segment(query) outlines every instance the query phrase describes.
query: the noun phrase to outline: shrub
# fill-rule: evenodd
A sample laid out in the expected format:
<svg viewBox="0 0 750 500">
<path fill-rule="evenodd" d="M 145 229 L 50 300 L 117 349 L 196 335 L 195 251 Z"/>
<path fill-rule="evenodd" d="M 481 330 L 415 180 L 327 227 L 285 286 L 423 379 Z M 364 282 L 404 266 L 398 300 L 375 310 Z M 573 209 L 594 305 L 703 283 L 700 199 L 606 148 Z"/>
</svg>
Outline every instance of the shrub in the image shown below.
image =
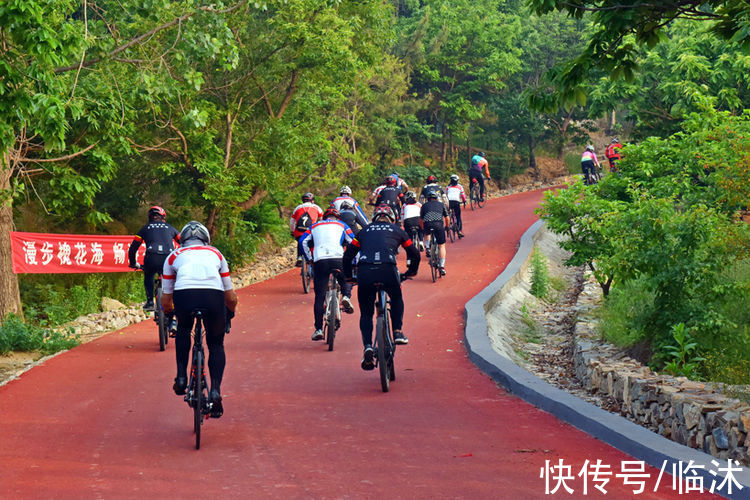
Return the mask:
<svg viewBox="0 0 750 500">
<path fill-rule="evenodd" d="M 648 322 L 654 313 L 654 293 L 649 287 L 644 277 L 619 283 L 606 298 L 602 307 L 599 312 L 600 320 L 599 327 L 602 337 L 609 342 L 623 348 L 631 347 L 646 339 L 646 331 Z"/>
<path fill-rule="evenodd" d="M 550 280 L 546 258 L 536 247 L 532 253 L 531 264 L 531 276 L 530 293 L 536 297 L 541 298 L 546 298 L 549 292 Z"/>
<path fill-rule="evenodd" d="M 0 325 L 0 354 L 6 354 L 11 351 L 39 351 L 42 355 L 46 355 L 72 348 L 80 343 L 77 336 L 73 335 L 71 330 L 62 331 L 55 331 L 24 323 L 17 315 L 9 314 Z"/>
</svg>

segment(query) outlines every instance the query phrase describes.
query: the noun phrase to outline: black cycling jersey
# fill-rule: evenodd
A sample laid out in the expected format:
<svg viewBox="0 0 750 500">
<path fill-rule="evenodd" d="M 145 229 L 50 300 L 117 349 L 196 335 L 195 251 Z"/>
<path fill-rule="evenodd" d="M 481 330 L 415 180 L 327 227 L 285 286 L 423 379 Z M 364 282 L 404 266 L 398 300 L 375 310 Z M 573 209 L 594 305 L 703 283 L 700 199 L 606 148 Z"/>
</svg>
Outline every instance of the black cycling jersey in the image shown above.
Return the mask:
<svg viewBox="0 0 750 500">
<path fill-rule="evenodd" d="M 359 264 L 386 265 L 396 265 L 396 250 L 400 245 L 407 250 L 408 264 L 407 274 L 416 274 L 420 259 L 420 255 L 408 234 L 397 225 L 387 222 L 378 221 L 370 224 L 361 230 L 357 236 L 347 248 L 344 254 L 343 261 L 344 272 L 347 277 L 352 277 L 352 259 L 359 252 Z"/>
<path fill-rule="evenodd" d="M 139 230 L 129 248 L 129 264 L 135 265 L 135 257 L 138 249 L 143 242 L 146 247 L 146 256 L 157 254 L 160 255 L 167 255 L 173 251 L 175 247 L 174 242 L 179 241 L 179 232 L 174 227 L 167 223 L 162 221 L 151 221 Z"/>
<path fill-rule="evenodd" d="M 340 218 L 352 231 L 355 235 L 367 224 L 362 224 L 360 220 L 361 219 L 361 215 L 352 210 L 347 209 L 340 211 Z"/>
<path fill-rule="evenodd" d="M 402 194 L 399 188 L 395 186 L 386 186 L 379 193 L 375 204 L 380 205 L 384 203 L 390 206 L 396 214 L 400 213 Z"/>
<path fill-rule="evenodd" d="M 434 182 L 435 183 L 430 183 L 425 185 L 422 190 L 419 196 L 427 200 L 427 196 L 430 191 L 433 191 L 437 193 L 442 197 L 444 195 L 444 191 L 442 187 L 438 183 Z"/>
<path fill-rule="evenodd" d="M 422 205 L 420 213 L 420 216 L 425 223 L 434 222 L 439 222 L 442 224 L 444 217 L 448 217 L 448 212 L 445 206 L 442 202 L 435 200 L 431 200 Z"/>
</svg>

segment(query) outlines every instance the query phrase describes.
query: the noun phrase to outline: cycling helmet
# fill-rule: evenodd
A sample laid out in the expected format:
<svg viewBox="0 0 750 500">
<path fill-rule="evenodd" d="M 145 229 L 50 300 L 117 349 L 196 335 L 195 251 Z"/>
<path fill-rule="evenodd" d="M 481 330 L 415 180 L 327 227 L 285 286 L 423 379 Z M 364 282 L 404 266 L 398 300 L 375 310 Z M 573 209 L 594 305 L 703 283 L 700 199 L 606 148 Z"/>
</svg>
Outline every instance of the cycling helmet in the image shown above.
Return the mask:
<svg viewBox="0 0 750 500">
<path fill-rule="evenodd" d="M 483 152 L 479 152 L 479 156 L 480 156 L 484 158 L 485 157 L 485 153 Z"/>
<path fill-rule="evenodd" d="M 429 190 L 426 194 L 426 198 L 429 199 L 437 199 L 438 197 L 438 193 L 434 190 Z"/>
<path fill-rule="evenodd" d="M 404 199 L 405 203 L 410 204 L 415 203 L 417 198 L 416 197 L 416 193 L 413 191 L 409 191 L 404 195 Z"/>
<path fill-rule="evenodd" d="M 396 218 L 394 213 L 392 209 L 389 205 L 385 204 L 381 204 L 375 208 L 373 215 L 373 220 L 382 217 L 388 218 L 392 223 L 395 222 Z"/>
<path fill-rule="evenodd" d="M 154 219 L 159 218 L 166 220 L 166 213 L 165 211 L 162 207 L 158 206 L 154 206 L 150 207 L 148 212 L 148 216 L 150 220 Z"/>
<path fill-rule="evenodd" d="M 436 177 L 433 175 L 429 175 L 426 180 L 426 182 L 431 183 L 437 182 L 436 181 Z"/>
<path fill-rule="evenodd" d="M 619 143 L 619 139 L 617 137 L 613 137 L 611 141 L 611 143 Z"/>
<path fill-rule="evenodd" d="M 351 210 L 354 208 L 352 203 L 349 201 L 343 201 L 340 206 L 340 210 Z"/>
<path fill-rule="evenodd" d="M 398 181 L 397 177 L 393 175 L 391 175 L 386 178 L 386 185 L 391 186 L 396 186 Z"/>
<path fill-rule="evenodd" d="M 333 218 L 331 217 L 335 218 L 340 219 L 340 214 L 338 210 L 332 207 L 330 207 L 324 212 L 323 217 L 324 219 Z"/>
<path fill-rule="evenodd" d="M 340 192 L 341 195 L 351 195 L 352 193 L 352 191 L 350 187 L 346 185 L 345 185 L 341 187 Z"/>
<path fill-rule="evenodd" d="M 204 225 L 197 221 L 191 221 L 182 228 L 180 235 L 180 242 L 183 244 L 192 239 L 199 239 L 205 244 L 210 244 L 210 235 L 208 229 Z"/>
<path fill-rule="evenodd" d="M 396 177 L 398 179 L 399 177 L 399 173 L 397 171 L 393 171 L 391 174 L 391 175 Z"/>
<path fill-rule="evenodd" d="M 459 180 L 459 176 L 456 174 L 452 174 L 450 177 L 450 181 L 455 184 L 456 182 L 457 184 Z"/>
<path fill-rule="evenodd" d="M 309 192 L 302 194 L 302 201 L 303 203 L 308 202 L 312 202 L 314 201 L 314 197 L 313 193 Z"/>
<path fill-rule="evenodd" d="M 591 152 L 595 151 L 595 149 L 593 145 L 588 145 L 586 148 L 587 151 L 591 151 Z"/>
</svg>

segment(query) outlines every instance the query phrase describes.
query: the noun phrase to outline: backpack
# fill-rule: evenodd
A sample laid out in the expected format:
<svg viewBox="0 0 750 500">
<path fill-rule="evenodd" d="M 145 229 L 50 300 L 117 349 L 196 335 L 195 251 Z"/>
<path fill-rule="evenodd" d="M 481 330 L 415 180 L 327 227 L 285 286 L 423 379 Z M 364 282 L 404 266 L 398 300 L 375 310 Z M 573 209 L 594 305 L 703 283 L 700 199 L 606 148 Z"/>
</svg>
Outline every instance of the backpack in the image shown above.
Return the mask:
<svg viewBox="0 0 750 500">
<path fill-rule="evenodd" d="M 312 218 L 308 212 L 303 212 L 302 216 L 297 220 L 296 229 L 301 232 L 305 232 L 312 226 L 313 222 Z"/>
</svg>

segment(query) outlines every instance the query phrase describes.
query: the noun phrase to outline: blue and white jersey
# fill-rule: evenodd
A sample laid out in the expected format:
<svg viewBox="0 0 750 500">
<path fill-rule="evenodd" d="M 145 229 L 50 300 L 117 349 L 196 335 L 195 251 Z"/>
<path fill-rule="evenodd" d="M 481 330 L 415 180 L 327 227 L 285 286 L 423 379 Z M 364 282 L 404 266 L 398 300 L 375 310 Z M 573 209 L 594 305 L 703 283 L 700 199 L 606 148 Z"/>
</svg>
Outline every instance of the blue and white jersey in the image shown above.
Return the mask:
<svg viewBox="0 0 750 500">
<path fill-rule="evenodd" d="M 352 230 L 344 223 L 335 219 L 327 219 L 313 224 L 309 230 L 304 233 L 300 240 L 300 243 L 307 259 L 315 262 L 325 259 L 343 258 L 344 248 L 344 243 L 351 243 L 354 237 Z"/>
</svg>

